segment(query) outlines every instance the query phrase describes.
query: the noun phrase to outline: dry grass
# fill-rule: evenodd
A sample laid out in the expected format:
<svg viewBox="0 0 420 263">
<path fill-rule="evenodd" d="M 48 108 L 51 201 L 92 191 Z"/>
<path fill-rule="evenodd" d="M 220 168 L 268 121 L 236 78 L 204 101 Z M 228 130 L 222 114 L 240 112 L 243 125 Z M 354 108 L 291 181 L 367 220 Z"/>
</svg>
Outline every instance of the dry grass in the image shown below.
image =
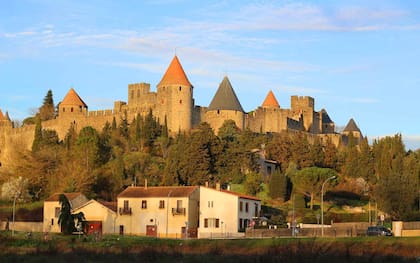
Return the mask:
<svg viewBox="0 0 420 263">
<path fill-rule="evenodd" d="M 86 239 L 74 237 L 53 236 L 52 240 L 48 241 L 41 240 L 41 236 L 34 235 L 31 240 L 21 235 L 13 239 L 3 234 L 0 237 L 0 258 L 6 262 L 114 262 L 128 262 L 132 261 L 151 262 L 290 262 L 309 262 L 313 263 L 324 262 L 415 262 L 420 259 L 420 238 L 358 238 L 324 239 L 307 238 L 299 239 L 252 239 L 230 240 L 166 240 L 136 237 L 105 236 L 103 240 L 96 242 L 91 239 Z"/>
</svg>

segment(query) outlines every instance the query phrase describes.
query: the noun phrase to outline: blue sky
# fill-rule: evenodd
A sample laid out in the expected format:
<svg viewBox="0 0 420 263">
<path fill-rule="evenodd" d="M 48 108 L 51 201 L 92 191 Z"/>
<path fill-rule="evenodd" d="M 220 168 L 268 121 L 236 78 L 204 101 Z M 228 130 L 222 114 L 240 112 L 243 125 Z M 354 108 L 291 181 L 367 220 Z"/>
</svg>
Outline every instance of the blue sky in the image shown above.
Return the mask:
<svg viewBox="0 0 420 263">
<path fill-rule="evenodd" d="M 22 119 L 32 114 L 41 103 L 49 88 L 53 91 L 55 103 L 60 101 L 72 86 L 92 110 L 112 108 L 115 100 L 127 101 L 127 87 L 128 83 L 149 82 L 154 89 L 175 54 L 177 54 L 193 87 L 196 105 L 208 106 L 224 75 L 228 76 L 245 111 L 250 111 L 260 106 L 269 90 L 273 90 L 282 108 L 290 108 L 290 95 L 314 96 L 316 110 L 326 109 L 337 127 L 345 126 L 350 118 L 354 119 L 364 134 L 371 139 L 401 133 L 408 149 L 420 149 L 420 84 L 420 2 L 414 1 L 189 1 L 166 0 L 148 1 L 101 1 L 28 0 L 12 1 L 0 0 L 0 110 L 7 111 L 12 119 Z"/>
</svg>

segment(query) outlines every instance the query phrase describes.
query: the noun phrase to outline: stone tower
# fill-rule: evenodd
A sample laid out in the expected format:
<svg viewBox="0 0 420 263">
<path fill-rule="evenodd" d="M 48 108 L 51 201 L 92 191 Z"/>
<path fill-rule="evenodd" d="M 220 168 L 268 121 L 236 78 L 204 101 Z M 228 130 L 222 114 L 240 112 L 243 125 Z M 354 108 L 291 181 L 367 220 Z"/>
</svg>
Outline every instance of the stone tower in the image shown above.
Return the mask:
<svg viewBox="0 0 420 263">
<path fill-rule="evenodd" d="M 293 114 L 294 114 L 296 118 L 299 114 L 303 116 L 303 123 L 305 131 L 312 133 L 319 133 L 319 126 L 315 119 L 316 118 L 314 110 L 315 105 L 314 100 L 312 97 L 306 96 L 292 96 L 291 99 L 291 110 Z"/>
<path fill-rule="evenodd" d="M 73 88 L 70 88 L 69 92 L 67 94 L 61 102 L 60 101 L 59 107 L 59 111 L 58 115 L 61 117 L 68 116 L 82 115 L 86 115 L 88 110 L 88 106 L 87 105 L 80 97 Z"/>
<path fill-rule="evenodd" d="M 219 129 L 223 124 L 225 120 L 232 120 L 236 123 L 237 127 L 243 130 L 244 126 L 245 113 L 237 97 L 227 76 L 225 76 L 220 85 L 207 110 L 205 119 L 210 125 L 217 135 Z"/>
<path fill-rule="evenodd" d="M 189 81 L 181 65 L 177 56 L 174 57 L 161 80 L 157 86 L 157 96 L 155 117 L 156 115 L 162 125 L 166 120 L 168 127 L 169 133 L 176 133 L 180 131 L 190 131 L 192 127 L 192 114 L 194 106 L 193 97 L 193 87 Z"/>
<path fill-rule="evenodd" d="M 342 133 L 343 135 L 343 141 L 346 145 L 348 143 L 348 139 L 351 133 L 356 142 L 354 143 L 359 144 L 363 138 L 361 131 L 353 119 L 352 117 L 344 129 Z"/>
</svg>

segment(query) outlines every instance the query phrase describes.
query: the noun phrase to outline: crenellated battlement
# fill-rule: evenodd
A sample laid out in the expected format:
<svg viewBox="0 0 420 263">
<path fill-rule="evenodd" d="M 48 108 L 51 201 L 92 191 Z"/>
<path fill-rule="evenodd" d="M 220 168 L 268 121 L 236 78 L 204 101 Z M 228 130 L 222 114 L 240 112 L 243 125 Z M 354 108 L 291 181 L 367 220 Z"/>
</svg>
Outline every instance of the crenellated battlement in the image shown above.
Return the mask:
<svg viewBox="0 0 420 263">
<path fill-rule="evenodd" d="M 98 130 L 102 129 L 107 122 L 111 123 L 115 119 L 118 125 L 121 120 L 125 118 L 130 122 L 139 114 L 143 116 L 147 115 L 151 110 L 154 117 L 162 123 L 166 120 L 169 132 L 173 134 L 183 131 L 189 132 L 203 122 L 207 122 L 213 127 L 222 127 L 224 120 L 232 119 L 240 129 L 249 129 L 255 132 L 276 132 L 287 131 L 306 132 L 314 136 L 333 136 L 338 145 L 340 135 L 334 133 L 335 125 L 325 110 L 315 112 L 315 99 L 309 96 L 291 96 L 291 109 L 280 107 L 271 90 L 268 98 L 264 101 L 262 106 L 248 113 L 244 112 L 238 100 L 232 104 L 225 95 L 219 99 L 220 103 L 215 103 L 213 110 L 206 106 L 195 105 L 193 94 L 193 86 L 189 81 L 176 55 L 156 88 L 156 92 L 151 91 L 151 85 L 145 82 L 128 84 L 127 95 L 127 102 L 115 100 L 113 109 L 93 110 L 88 111 L 87 105 L 72 87 L 60 104 L 58 114 L 55 119 L 42 122 L 43 129 L 53 129 L 58 133 L 59 139 L 63 139 L 71 126 L 79 130 L 86 126 L 90 126 Z M 27 149 L 31 147 L 34 135 L 35 125 L 26 125 L 22 127 L 13 128 L 13 124 L 6 112 L 6 117 L 0 118 L 0 162 L 7 157 L 8 152 L 13 150 L 13 144 L 18 142 L 24 145 Z M 240 105 L 236 109 L 232 109 L 232 105 Z M 229 88 L 234 92 L 229 81 Z M 238 99 L 236 95 L 229 97 Z"/>
</svg>

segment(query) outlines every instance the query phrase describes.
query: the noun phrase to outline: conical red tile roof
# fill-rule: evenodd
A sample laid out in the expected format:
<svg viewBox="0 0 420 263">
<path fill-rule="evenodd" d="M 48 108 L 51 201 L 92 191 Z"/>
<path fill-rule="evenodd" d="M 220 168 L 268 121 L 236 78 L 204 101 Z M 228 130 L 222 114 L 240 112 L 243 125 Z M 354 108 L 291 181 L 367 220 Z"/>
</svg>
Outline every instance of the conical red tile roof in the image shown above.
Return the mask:
<svg viewBox="0 0 420 263">
<path fill-rule="evenodd" d="M 82 100 L 73 88 L 71 88 L 60 104 L 63 105 L 75 105 L 80 106 L 87 107 L 86 103 Z"/>
<path fill-rule="evenodd" d="M 174 84 L 179 85 L 192 86 L 187 77 L 181 65 L 177 56 L 174 56 L 174 57 L 168 68 L 165 73 L 158 85 L 159 86 L 166 85 L 170 85 Z"/>
<path fill-rule="evenodd" d="M 279 108 L 280 106 L 272 91 L 270 90 L 264 101 L 262 105 L 262 107 L 275 107 Z"/>
</svg>

